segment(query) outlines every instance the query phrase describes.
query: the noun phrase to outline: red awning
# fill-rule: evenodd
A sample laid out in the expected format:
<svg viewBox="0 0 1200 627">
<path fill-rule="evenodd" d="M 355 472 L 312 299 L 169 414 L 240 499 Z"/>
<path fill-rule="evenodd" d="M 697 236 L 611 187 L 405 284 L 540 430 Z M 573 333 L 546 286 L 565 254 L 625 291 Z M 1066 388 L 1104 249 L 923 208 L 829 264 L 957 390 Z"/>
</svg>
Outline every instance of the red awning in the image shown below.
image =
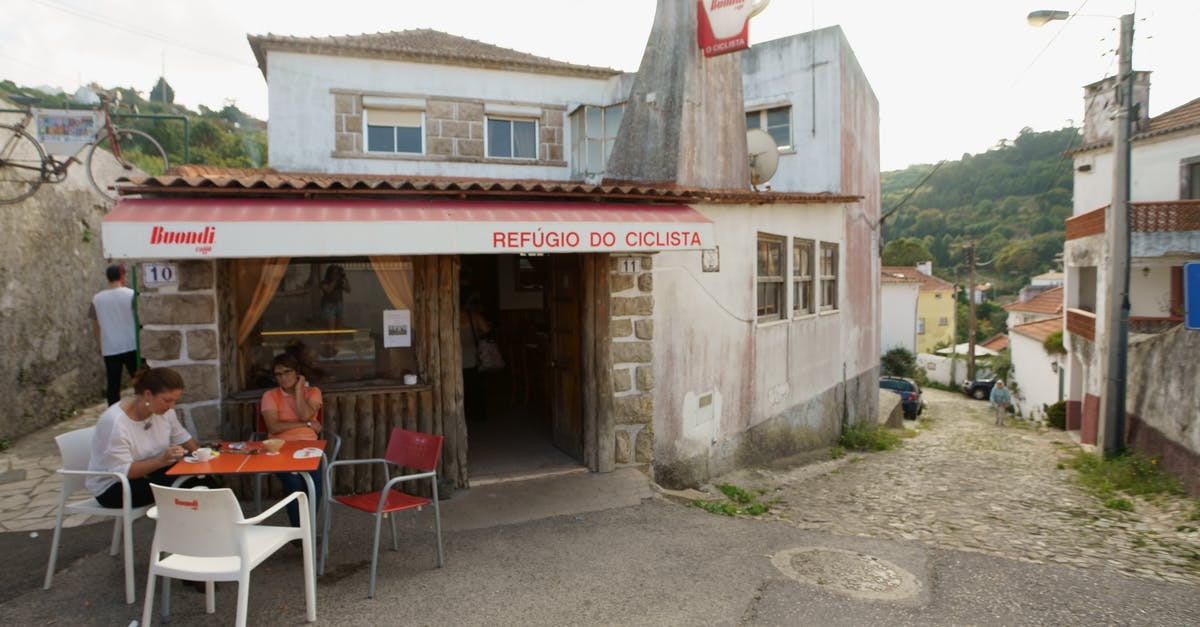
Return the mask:
<svg viewBox="0 0 1200 627">
<path fill-rule="evenodd" d="M 716 247 L 713 222 L 689 206 L 609 203 L 452 201 L 418 201 L 291 199 L 213 199 L 145 198 L 122 200 L 104 219 L 102 230 L 105 253 L 110 258 L 156 259 L 435 254 L 618 252 L 703 249 Z"/>
</svg>

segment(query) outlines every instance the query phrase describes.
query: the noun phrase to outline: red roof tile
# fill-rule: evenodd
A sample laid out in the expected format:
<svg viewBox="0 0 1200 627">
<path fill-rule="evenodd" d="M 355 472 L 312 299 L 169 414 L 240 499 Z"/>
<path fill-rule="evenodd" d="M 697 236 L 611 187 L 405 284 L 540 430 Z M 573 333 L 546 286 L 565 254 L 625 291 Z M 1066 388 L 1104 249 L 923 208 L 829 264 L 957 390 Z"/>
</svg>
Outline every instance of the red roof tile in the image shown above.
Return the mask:
<svg viewBox="0 0 1200 627">
<path fill-rule="evenodd" d="M 1063 287 L 1055 287 L 1039 293 L 1026 301 L 1008 304 L 1003 306 L 1004 310 L 1044 314 L 1058 314 L 1062 313 Z"/>
<path fill-rule="evenodd" d="M 504 199 L 555 199 L 691 203 L 744 204 L 814 204 L 858 202 L 861 197 L 823 193 L 759 192 L 751 190 L 711 190 L 679 186 L 669 183 L 589 184 L 577 181 L 522 179 L 502 179 L 282 172 L 270 168 L 256 169 L 239 169 L 208 166 L 185 165 L 173 168 L 165 175 L 154 177 L 134 177 L 119 179 L 127 183 L 120 190 L 123 195 L 276 197 L 295 195 L 337 197 L 438 197 Z"/>
<path fill-rule="evenodd" d="M 1013 326 L 1009 332 L 1021 334 L 1043 343 L 1054 332 L 1063 330 L 1063 316 L 1056 317 Z"/>
<path fill-rule="evenodd" d="M 268 50 L 277 50 L 327 56 L 380 58 L 427 63 L 574 76 L 604 79 L 621 73 L 610 68 L 571 64 L 429 29 L 410 30 L 358 35 L 311 37 L 301 37 L 271 34 L 263 35 L 249 35 L 248 40 L 262 72 L 266 76 L 266 55 Z"/>
<path fill-rule="evenodd" d="M 1134 132 L 1132 139 L 1137 140 L 1189 129 L 1200 126 L 1200 98 L 1198 98 L 1147 120 L 1145 129 Z M 1112 138 L 1102 140 L 1084 145 L 1068 151 L 1064 154 L 1071 155 L 1112 145 Z"/>
<path fill-rule="evenodd" d="M 997 352 L 1001 352 L 1007 348 L 1009 344 L 1009 337 L 1005 334 L 998 334 L 981 343 L 981 346 Z"/>
<path fill-rule="evenodd" d="M 906 266 L 882 266 L 881 271 L 884 282 L 921 282 L 921 291 L 945 291 L 954 289 L 952 284 L 932 275 L 927 275 L 921 272 L 914 267 Z M 888 280 L 888 275 L 892 275 L 893 280 Z"/>
</svg>

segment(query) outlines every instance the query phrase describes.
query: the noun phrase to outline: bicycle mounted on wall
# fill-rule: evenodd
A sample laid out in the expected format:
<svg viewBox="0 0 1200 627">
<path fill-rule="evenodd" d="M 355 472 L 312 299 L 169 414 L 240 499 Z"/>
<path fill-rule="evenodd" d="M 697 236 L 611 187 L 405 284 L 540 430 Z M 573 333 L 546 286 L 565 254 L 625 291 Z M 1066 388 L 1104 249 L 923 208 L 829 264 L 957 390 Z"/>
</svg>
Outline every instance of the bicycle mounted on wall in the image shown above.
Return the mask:
<svg viewBox="0 0 1200 627">
<path fill-rule="evenodd" d="M 75 163 L 86 163 L 89 181 L 101 195 L 111 200 L 116 200 L 115 181 L 121 176 L 141 171 L 150 176 L 162 175 L 168 169 L 168 160 L 165 150 L 153 137 L 141 130 L 117 127 L 112 122 L 112 108 L 119 105 L 119 100 L 100 92 L 100 102 L 95 108 L 85 110 L 35 108 L 38 98 L 24 95 L 12 95 L 7 98 L 25 109 L 24 117 L 17 124 L 0 124 L 0 204 L 17 203 L 31 196 L 45 183 L 58 183 L 65 179 L 70 166 Z M 30 123 L 35 123 L 36 138 L 30 131 Z M 64 161 L 56 157 L 64 154 L 69 155 Z M 86 156 L 82 161 L 78 156 L 86 150 Z"/>
</svg>

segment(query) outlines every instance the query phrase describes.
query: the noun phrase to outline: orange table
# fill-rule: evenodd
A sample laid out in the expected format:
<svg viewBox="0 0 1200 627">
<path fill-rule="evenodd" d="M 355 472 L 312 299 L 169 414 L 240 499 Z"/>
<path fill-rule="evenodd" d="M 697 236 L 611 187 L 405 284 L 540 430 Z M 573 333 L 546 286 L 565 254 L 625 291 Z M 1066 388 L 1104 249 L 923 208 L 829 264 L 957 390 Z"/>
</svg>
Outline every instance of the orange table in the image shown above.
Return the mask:
<svg viewBox="0 0 1200 627">
<path fill-rule="evenodd" d="M 239 451 L 231 451 L 228 447 L 230 442 L 220 442 L 220 454 L 207 462 L 189 462 L 182 460 L 173 465 L 165 474 L 180 477 L 179 484 L 186 476 L 225 474 L 247 474 L 292 472 L 300 474 L 307 486 L 311 525 L 315 537 L 317 522 L 316 512 L 318 499 L 322 496 L 315 493 L 315 487 L 309 472 L 318 470 L 324 456 L 294 458 L 294 452 L 306 448 L 317 448 L 324 451 L 326 443 L 323 439 L 322 440 L 285 441 L 278 455 L 268 455 L 260 442 L 244 442 L 246 448 Z"/>
</svg>

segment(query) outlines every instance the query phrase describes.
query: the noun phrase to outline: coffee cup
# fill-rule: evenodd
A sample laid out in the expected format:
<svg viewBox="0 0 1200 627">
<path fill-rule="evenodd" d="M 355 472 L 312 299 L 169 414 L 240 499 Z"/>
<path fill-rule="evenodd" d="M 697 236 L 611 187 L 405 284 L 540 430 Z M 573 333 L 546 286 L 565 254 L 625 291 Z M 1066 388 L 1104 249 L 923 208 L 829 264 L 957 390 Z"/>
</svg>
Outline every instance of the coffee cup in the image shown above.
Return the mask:
<svg viewBox="0 0 1200 627">
<path fill-rule="evenodd" d="M 403 376 L 403 383 L 406 385 L 413 385 L 417 384 L 417 376 L 414 374 L 407 374 Z"/>
<path fill-rule="evenodd" d="M 193 458 L 200 462 L 206 462 L 212 460 L 213 453 L 212 448 L 202 447 L 194 450 L 193 453 Z"/>
</svg>

